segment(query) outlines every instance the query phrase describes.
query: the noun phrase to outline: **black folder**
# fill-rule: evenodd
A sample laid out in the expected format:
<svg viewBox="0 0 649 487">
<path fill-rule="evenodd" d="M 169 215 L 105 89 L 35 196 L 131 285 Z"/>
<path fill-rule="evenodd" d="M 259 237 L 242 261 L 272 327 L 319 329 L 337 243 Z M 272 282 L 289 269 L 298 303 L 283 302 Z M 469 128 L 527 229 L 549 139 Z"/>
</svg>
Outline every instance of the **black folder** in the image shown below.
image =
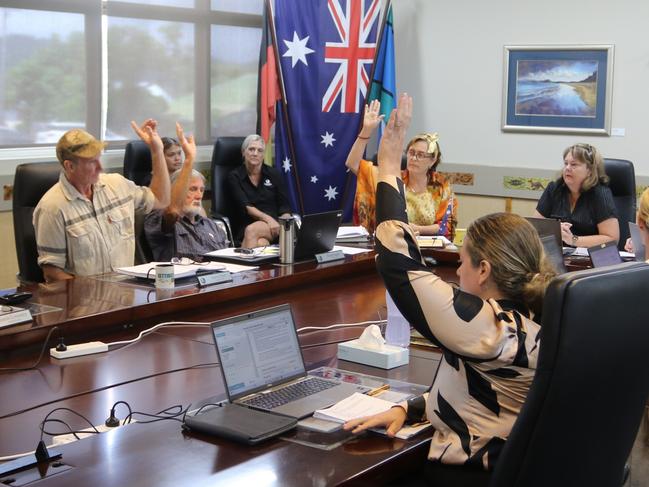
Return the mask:
<svg viewBox="0 0 649 487">
<path fill-rule="evenodd" d="M 252 445 L 274 437 L 292 429 L 297 426 L 297 419 L 265 411 L 261 411 L 238 405 L 225 403 L 221 406 L 193 416 L 188 415 L 185 419 L 185 426 L 191 430 L 232 440 L 241 443 Z"/>
</svg>

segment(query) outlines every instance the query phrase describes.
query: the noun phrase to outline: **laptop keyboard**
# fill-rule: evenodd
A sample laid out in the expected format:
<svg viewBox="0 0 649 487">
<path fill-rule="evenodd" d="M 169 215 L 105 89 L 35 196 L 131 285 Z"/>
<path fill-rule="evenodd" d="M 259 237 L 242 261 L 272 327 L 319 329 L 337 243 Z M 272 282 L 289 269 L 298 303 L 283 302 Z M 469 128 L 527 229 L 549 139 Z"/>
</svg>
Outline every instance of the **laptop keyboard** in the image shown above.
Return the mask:
<svg viewBox="0 0 649 487">
<path fill-rule="evenodd" d="M 315 377 L 309 377 L 308 379 L 301 381 L 265 394 L 260 394 L 240 402 L 241 404 L 266 409 L 273 409 L 293 401 L 309 396 L 338 385 L 338 383 L 325 380 Z"/>
</svg>

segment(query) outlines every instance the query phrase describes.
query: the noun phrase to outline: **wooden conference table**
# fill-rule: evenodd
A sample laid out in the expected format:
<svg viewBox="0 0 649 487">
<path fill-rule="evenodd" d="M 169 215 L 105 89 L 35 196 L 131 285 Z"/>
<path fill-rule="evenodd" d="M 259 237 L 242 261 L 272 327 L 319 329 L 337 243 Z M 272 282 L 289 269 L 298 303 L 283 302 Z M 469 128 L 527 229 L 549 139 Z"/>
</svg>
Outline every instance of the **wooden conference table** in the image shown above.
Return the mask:
<svg viewBox="0 0 649 487">
<path fill-rule="evenodd" d="M 375 269 L 373 252 L 346 257 L 345 261 L 316 265 L 315 261 L 288 266 L 266 265 L 234 277 L 234 282 L 200 289 L 194 286 L 180 288 L 165 296 L 150 288 L 116 282 L 109 277 L 81 278 L 55 284 L 30 286 L 34 302 L 59 309 L 36 317 L 33 324 L 4 330 L 0 340 L 0 368 L 25 366 L 35 361 L 46 334 L 56 325 L 54 337 L 61 333 L 69 344 L 98 338 L 105 342 L 134 337 L 138 331 L 163 321 L 177 320 L 208 323 L 216 319 L 284 303 L 291 303 L 298 328 L 374 320 L 385 316 L 385 289 Z M 50 469 L 39 485 L 243 485 L 301 485 L 376 484 L 424 459 L 428 448 L 426 435 L 405 441 L 370 434 L 356 438 L 328 451 L 280 439 L 252 447 L 182 431 L 179 422 L 169 420 L 145 424 L 134 424 L 60 447 L 63 466 Z M 0 457 L 34 450 L 40 436 L 39 424 L 52 409 L 67 406 L 85 416 L 95 425 L 103 423 L 115 401 L 127 401 L 134 410 L 153 414 L 175 405 L 194 407 L 202 401 L 226 398 L 208 326 L 183 328 L 163 327 L 135 344 L 106 353 L 58 361 L 46 355 L 36 370 L 0 373 Z M 431 383 L 440 355 L 433 350 L 411 349 L 410 365 L 388 371 L 336 360 L 337 343 L 358 337 L 364 326 L 299 333 L 307 368 L 331 367 L 426 385 Z M 77 430 L 89 426 L 80 418 L 61 412 L 55 415 Z M 455 279 L 455 265 L 443 263 L 435 271 L 444 279 Z M 53 425 L 47 428 L 64 433 L 66 427 Z M 127 410 L 119 405 L 116 412 L 123 419 Z M 27 480 L 18 476 L 12 486 Z"/>
</svg>

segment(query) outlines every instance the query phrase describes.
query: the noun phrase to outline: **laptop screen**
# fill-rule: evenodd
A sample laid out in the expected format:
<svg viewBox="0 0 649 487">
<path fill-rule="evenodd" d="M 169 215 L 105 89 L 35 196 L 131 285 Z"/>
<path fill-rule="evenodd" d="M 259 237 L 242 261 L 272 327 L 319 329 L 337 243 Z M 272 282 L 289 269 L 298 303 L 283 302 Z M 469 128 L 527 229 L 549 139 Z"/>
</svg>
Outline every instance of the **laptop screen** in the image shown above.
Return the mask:
<svg viewBox="0 0 649 487">
<path fill-rule="evenodd" d="M 550 235 L 546 235 L 539 238 L 542 243 L 547 257 L 552 264 L 555 270 L 558 274 L 562 274 L 568 272 L 565 266 L 562 248 L 558 246 L 554 236 Z"/>
<path fill-rule="evenodd" d="M 555 239 L 559 247 L 562 247 L 561 224 L 559 220 L 552 218 L 548 218 L 526 217 L 526 221 L 527 219 L 537 231 L 540 237 L 548 235 L 552 235 Z"/>
<path fill-rule="evenodd" d="M 218 321 L 211 325 L 228 395 L 231 401 L 277 384 L 305 375 L 306 373 L 291 310 L 289 304 L 267 309 Z"/>
<path fill-rule="evenodd" d="M 295 260 L 311 258 L 316 254 L 331 251 L 334 245 L 342 216 L 342 211 L 333 211 L 321 213 L 304 215 L 301 224 L 295 249 Z"/>
<path fill-rule="evenodd" d="M 635 256 L 637 261 L 646 261 L 646 253 L 640 229 L 637 224 L 632 222 L 628 222 L 629 228 Z"/>
<path fill-rule="evenodd" d="M 616 243 L 611 241 L 603 244 L 588 248 L 588 252 L 590 256 L 593 267 L 597 268 L 621 263 L 622 261 Z"/>
</svg>

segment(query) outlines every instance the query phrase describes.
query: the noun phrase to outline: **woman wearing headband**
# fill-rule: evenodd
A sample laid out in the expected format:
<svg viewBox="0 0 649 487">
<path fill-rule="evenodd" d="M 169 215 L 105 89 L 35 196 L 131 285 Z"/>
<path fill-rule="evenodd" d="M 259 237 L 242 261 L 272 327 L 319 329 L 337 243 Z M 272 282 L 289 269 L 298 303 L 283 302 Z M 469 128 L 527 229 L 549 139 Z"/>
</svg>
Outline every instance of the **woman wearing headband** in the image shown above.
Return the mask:
<svg viewBox="0 0 649 487">
<path fill-rule="evenodd" d="M 562 237 L 565 244 L 577 247 L 589 247 L 610 241 L 619 241 L 619 228 L 615 205 L 608 183 L 609 179 L 604 170 L 603 158 L 594 146 L 587 144 L 574 144 L 563 151 L 564 165 L 561 177 L 549 184 L 543 193 L 536 207 L 536 216 L 560 219 L 562 223 Z"/>
<path fill-rule="evenodd" d="M 406 199 L 408 219 L 414 231 L 422 235 L 442 235 L 452 240 L 457 220 L 457 201 L 452 191 L 450 183 L 436 171 L 442 157 L 437 133 L 421 133 L 412 138 L 406 148 L 407 165 L 402 177 L 407 188 Z M 357 186 L 354 204 L 354 223 L 362 225 L 372 233 L 375 228 L 375 195 L 377 180 L 377 168 L 369 161 L 362 159 L 368 140 L 383 118 L 379 113 L 381 103 L 375 99 L 365 109 L 363 126 L 346 160 L 346 165 L 357 177 Z"/>
</svg>

